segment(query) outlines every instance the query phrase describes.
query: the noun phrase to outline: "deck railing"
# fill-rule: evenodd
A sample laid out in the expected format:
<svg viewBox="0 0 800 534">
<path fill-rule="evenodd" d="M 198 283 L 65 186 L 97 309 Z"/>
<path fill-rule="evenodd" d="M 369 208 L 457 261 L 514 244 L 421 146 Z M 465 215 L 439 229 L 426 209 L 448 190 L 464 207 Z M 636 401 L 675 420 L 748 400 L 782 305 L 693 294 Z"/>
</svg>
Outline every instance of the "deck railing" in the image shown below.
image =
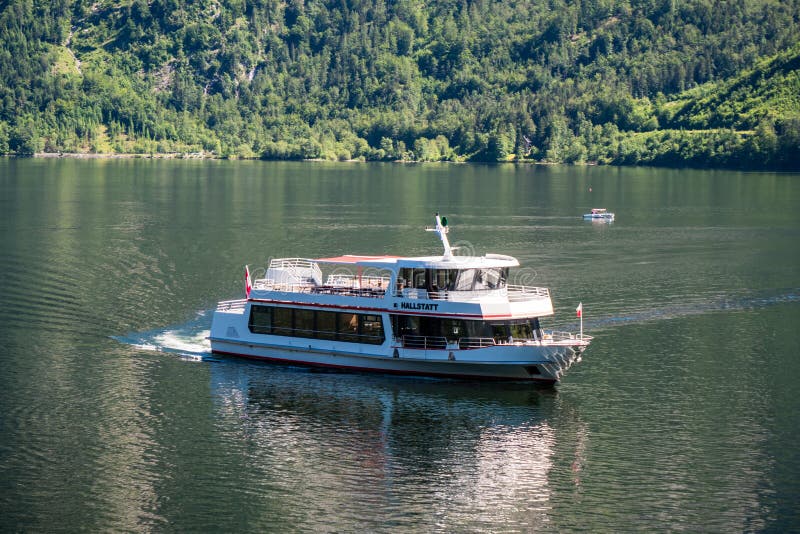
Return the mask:
<svg viewBox="0 0 800 534">
<path fill-rule="evenodd" d="M 235 300 L 222 301 L 217 304 L 216 310 L 220 312 L 243 312 L 245 308 L 247 300 L 243 299 L 237 299 Z"/>
<path fill-rule="evenodd" d="M 311 288 L 310 292 L 317 294 L 331 294 L 345 296 L 350 296 L 374 298 L 382 298 L 385 296 L 387 289 L 383 288 L 373 287 L 356 288 L 343 286 L 322 285 L 324 286 L 316 286 Z"/>
<path fill-rule="evenodd" d="M 587 335 L 582 335 L 570 332 L 560 331 L 547 331 L 544 339 L 550 339 L 557 342 L 570 341 L 578 340 L 579 341 L 591 341 L 594 337 Z"/>
<path fill-rule="evenodd" d="M 384 298 L 387 288 L 371 287 L 353 287 L 346 285 L 318 285 L 314 283 L 291 283 L 279 282 L 269 279 L 258 279 L 253 282 L 253 289 L 258 290 L 287 292 L 291 293 L 322 294 L 333 294 L 343 296 L 352 296 L 374 298 Z"/>
<path fill-rule="evenodd" d="M 458 339 L 458 344 L 460 349 L 471 349 L 487 347 L 496 345 L 495 339 L 490 337 L 466 337 Z"/>
<path fill-rule="evenodd" d="M 268 268 L 273 268 L 287 270 L 307 269 L 314 271 L 319 271 L 319 267 L 317 263 L 303 258 L 276 258 L 270 260 Z"/>
<path fill-rule="evenodd" d="M 424 300 L 444 300 L 458 302 L 467 302 L 481 299 L 488 296 L 492 296 L 507 297 L 510 302 L 518 302 L 541 298 L 549 298 L 550 294 L 548 288 L 518 285 L 509 285 L 503 288 L 495 289 L 476 290 L 466 291 L 451 291 L 447 290 L 429 291 L 423 288 L 405 288 L 395 291 L 394 295 L 397 297 Z"/>
<path fill-rule="evenodd" d="M 303 258 L 277 258 L 270 261 L 268 268 L 268 273 L 270 270 L 277 271 L 283 271 L 288 275 L 298 280 L 311 283 L 315 280 L 321 280 L 322 273 L 317 263 Z"/>
<path fill-rule="evenodd" d="M 253 281 L 253 289 L 260 290 L 278 291 L 298 293 L 311 293 L 316 284 L 309 282 L 279 282 L 273 279 L 265 279 L 257 279 Z"/>
<path fill-rule="evenodd" d="M 509 301 L 522 301 L 529 300 L 533 298 L 550 298 L 549 288 L 529 286 L 515 285 L 508 285 L 507 289 Z"/>
<path fill-rule="evenodd" d="M 451 342 L 442 336 L 403 335 L 400 339 L 401 345 L 405 348 L 433 350 L 444 350 L 449 348 L 454 349 L 456 344 L 460 350 L 478 349 L 500 345 L 515 345 L 519 344 L 538 345 L 555 343 L 570 342 L 577 344 L 591 341 L 592 337 L 587 335 L 581 336 L 570 332 L 552 331 L 546 331 L 541 338 L 511 338 L 498 341 L 491 337 L 463 337 Z"/>
<path fill-rule="evenodd" d="M 286 282 L 265 278 L 253 280 L 253 289 L 299 293 L 335 294 L 339 295 L 378 298 L 383 298 L 390 289 L 390 278 L 380 276 L 365 276 L 361 278 L 349 275 L 336 274 L 328 277 L 325 284 L 320 285 L 311 280 Z M 429 291 L 423 288 L 405 288 L 391 291 L 392 295 L 399 298 L 459 302 L 469 302 L 476 301 L 489 297 L 507 298 L 511 302 L 521 302 L 550 297 L 549 288 L 515 285 L 510 285 L 499 289 L 467 291 L 451 291 L 447 290 Z"/>
<path fill-rule="evenodd" d="M 445 337 L 435 336 L 403 335 L 401 339 L 403 347 L 407 348 L 420 349 L 443 350 L 447 348 L 447 341 Z"/>
<path fill-rule="evenodd" d="M 365 289 L 385 289 L 389 287 L 390 282 L 390 278 L 385 276 L 378 276 L 366 275 L 358 276 L 350 274 L 345 274 L 338 273 L 329 275 L 326 281 L 326 285 L 338 287 L 345 287 Z"/>
</svg>

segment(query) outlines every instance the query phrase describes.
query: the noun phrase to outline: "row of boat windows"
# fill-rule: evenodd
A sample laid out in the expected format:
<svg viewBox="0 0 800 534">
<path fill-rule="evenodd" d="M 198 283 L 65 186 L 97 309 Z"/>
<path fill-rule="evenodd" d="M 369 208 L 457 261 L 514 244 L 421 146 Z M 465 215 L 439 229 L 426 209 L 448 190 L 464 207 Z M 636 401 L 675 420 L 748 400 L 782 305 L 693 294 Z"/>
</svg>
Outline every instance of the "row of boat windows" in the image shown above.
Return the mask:
<svg viewBox="0 0 800 534">
<path fill-rule="evenodd" d="M 252 305 L 248 323 L 249 328 L 252 333 L 352 342 L 370 344 L 383 344 L 385 337 L 381 315 L 290 308 L 260 305 Z"/>
<path fill-rule="evenodd" d="M 505 288 L 509 272 L 508 268 L 442 269 L 435 270 L 431 269 L 404 268 L 399 271 L 398 284 L 401 288 L 408 287 L 423 289 L 430 291 L 473 291 Z"/>
<path fill-rule="evenodd" d="M 538 318 L 529 319 L 497 321 L 467 320 L 429 317 L 410 315 L 391 315 L 393 333 L 398 337 L 409 335 L 446 338 L 450 343 L 463 338 L 492 338 L 498 342 L 503 342 L 511 338 L 519 340 L 530 339 L 542 339 L 542 332 Z"/>
<path fill-rule="evenodd" d="M 252 305 L 247 325 L 252 333 L 374 344 L 382 344 L 385 339 L 385 332 L 380 314 L 372 314 L 291 308 L 261 305 Z M 506 321 L 492 321 L 470 320 L 391 314 L 391 326 L 395 337 L 418 336 L 445 338 L 449 343 L 465 338 L 491 338 L 498 342 L 503 342 L 509 339 L 542 339 L 542 333 L 538 318 Z"/>
</svg>

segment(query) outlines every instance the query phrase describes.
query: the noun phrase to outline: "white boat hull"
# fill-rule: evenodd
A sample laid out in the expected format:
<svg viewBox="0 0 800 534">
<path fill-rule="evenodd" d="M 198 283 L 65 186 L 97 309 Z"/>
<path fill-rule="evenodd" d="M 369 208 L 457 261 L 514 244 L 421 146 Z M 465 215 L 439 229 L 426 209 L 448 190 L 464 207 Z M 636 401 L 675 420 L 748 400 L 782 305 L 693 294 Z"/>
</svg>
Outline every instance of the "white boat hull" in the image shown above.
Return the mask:
<svg viewBox="0 0 800 534">
<path fill-rule="evenodd" d="M 615 218 L 615 214 L 604 209 L 593 209 L 591 212 L 583 215 L 583 220 L 588 220 L 600 222 L 613 222 Z"/>
<path fill-rule="evenodd" d="M 580 361 L 580 347 L 565 347 L 552 351 L 545 357 L 513 363 L 454 361 L 434 356 L 430 358 L 399 356 L 400 357 L 359 355 L 294 348 L 286 348 L 274 346 L 261 346 L 212 340 L 212 351 L 216 354 L 256 359 L 292 365 L 303 365 L 357 371 L 364 371 L 395 374 L 467 379 L 529 381 L 550 384 L 557 382 L 561 375 L 574 363 Z M 424 351 L 429 353 L 442 351 Z M 539 370 L 532 372 L 533 367 Z"/>
<path fill-rule="evenodd" d="M 462 349 L 455 347 L 444 349 L 423 349 L 403 347 L 389 340 L 380 345 L 373 345 L 267 335 L 251 334 L 247 328 L 244 314 L 216 312 L 213 320 L 210 340 L 213 353 L 282 363 L 351 370 L 410 375 L 475 379 L 526 381 L 554 384 L 572 364 L 578 362 L 587 342 L 577 339 L 494 345 L 480 348 Z"/>
</svg>

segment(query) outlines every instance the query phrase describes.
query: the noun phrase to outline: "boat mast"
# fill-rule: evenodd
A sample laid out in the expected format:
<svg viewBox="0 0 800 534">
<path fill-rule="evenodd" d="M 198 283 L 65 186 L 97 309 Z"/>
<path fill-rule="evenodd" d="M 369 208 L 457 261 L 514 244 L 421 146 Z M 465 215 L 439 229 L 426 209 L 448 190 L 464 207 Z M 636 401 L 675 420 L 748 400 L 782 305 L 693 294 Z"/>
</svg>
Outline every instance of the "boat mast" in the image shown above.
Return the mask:
<svg viewBox="0 0 800 534">
<path fill-rule="evenodd" d="M 447 217 L 440 217 L 438 211 L 435 215 L 435 227 L 426 227 L 426 231 L 432 231 L 438 234 L 443 244 L 444 250 L 443 260 L 450 260 L 452 257 L 452 250 L 446 235 L 450 229 L 447 226 Z"/>
</svg>

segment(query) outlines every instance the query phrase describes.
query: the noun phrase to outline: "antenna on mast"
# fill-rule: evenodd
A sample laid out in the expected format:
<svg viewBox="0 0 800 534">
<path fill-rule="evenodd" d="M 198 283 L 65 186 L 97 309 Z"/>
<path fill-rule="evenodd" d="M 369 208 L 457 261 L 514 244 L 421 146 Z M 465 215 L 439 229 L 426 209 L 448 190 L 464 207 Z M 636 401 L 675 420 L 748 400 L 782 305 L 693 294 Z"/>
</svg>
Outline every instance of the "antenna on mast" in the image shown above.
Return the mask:
<svg viewBox="0 0 800 534">
<path fill-rule="evenodd" d="M 435 227 L 426 227 L 426 231 L 431 231 L 436 232 L 439 236 L 444 248 L 443 260 L 448 260 L 452 258 L 452 251 L 446 234 L 449 232 L 447 218 L 444 216 L 440 216 L 438 212 L 435 213 Z"/>
</svg>

